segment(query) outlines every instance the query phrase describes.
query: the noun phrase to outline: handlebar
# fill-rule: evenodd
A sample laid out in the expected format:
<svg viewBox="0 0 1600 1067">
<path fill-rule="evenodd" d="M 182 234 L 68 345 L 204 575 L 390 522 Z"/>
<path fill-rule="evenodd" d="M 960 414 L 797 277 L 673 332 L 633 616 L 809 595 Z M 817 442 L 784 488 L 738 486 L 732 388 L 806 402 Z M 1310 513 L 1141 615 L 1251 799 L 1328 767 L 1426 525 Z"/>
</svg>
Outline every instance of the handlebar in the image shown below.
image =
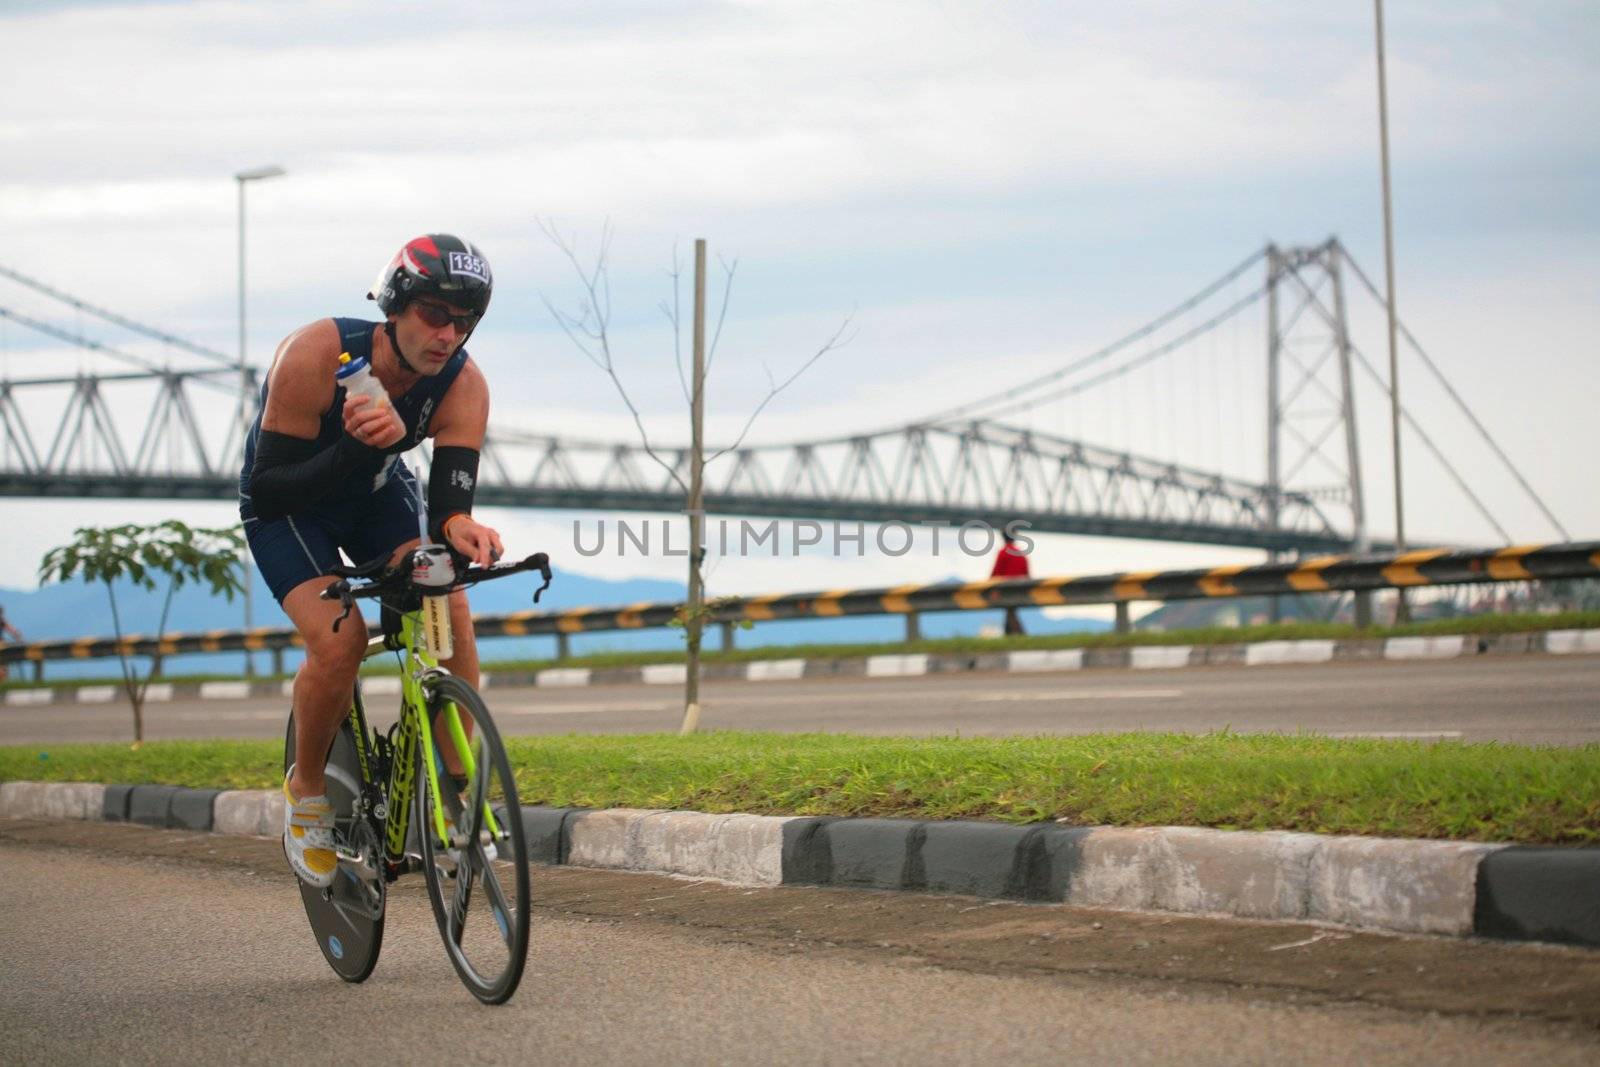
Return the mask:
<svg viewBox="0 0 1600 1067">
<path fill-rule="evenodd" d="M 539 551 L 519 561 L 495 563 L 488 567 L 472 566 L 457 569 L 453 580 L 444 586 L 420 586 L 411 581 L 417 553 L 409 552 L 400 564 L 385 571 L 388 562 L 382 557 L 356 567 L 335 566 L 330 572 L 336 580 L 319 595 L 322 600 L 338 600 L 344 609 L 333 625 L 334 632 L 338 632 L 340 625 L 353 609 L 355 600 L 373 598 L 395 593 L 416 591 L 431 595 L 442 595 L 487 581 L 537 569 L 543 582 L 534 592 L 533 601 L 538 603 L 543 592 L 551 584 L 552 572 L 547 554 Z M 352 589 L 351 580 L 364 578 L 372 579 L 368 584 Z"/>
</svg>

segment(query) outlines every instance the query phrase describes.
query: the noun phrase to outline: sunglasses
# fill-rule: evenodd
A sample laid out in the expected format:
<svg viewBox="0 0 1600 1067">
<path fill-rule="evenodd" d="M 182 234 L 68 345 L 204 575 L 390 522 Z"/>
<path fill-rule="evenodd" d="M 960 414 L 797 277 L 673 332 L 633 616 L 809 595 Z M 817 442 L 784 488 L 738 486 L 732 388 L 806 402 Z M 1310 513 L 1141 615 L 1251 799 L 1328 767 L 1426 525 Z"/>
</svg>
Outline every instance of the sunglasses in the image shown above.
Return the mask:
<svg viewBox="0 0 1600 1067">
<path fill-rule="evenodd" d="M 464 334 L 472 329 L 477 323 L 479 316 L 475 314 L 456 315 L 441 305 L 423 302 L 417 302 L 413 304 L 418 316 L 430 328 L 441 329 L 450 324 L 454 325 L 458 333 Z"/>
</svg>

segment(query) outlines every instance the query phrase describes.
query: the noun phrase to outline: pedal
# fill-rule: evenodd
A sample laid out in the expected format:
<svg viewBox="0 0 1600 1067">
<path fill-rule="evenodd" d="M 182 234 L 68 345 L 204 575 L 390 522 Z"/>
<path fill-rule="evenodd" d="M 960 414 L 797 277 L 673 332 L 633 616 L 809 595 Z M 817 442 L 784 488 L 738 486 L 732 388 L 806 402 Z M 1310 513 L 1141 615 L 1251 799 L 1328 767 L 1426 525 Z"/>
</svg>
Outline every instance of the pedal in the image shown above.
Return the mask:
<svg viewBox="0 0 1600 1067">
<path fill-rule="evenodd" d="M 423 871 L 423 862 L 420 856 L 408 854 L 400 862 L 385 861 L 385 880 L 391 883 L 404 874 L 417 873 Z"/>
</svg>

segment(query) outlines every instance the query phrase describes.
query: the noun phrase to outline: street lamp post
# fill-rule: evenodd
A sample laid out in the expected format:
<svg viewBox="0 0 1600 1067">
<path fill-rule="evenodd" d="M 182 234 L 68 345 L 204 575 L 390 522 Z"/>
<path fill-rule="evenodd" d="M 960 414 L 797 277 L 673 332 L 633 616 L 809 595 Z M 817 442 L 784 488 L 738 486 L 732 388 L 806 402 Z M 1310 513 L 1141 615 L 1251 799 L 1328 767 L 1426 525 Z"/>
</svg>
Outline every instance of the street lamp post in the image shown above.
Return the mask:
<svg viewBox="0 0 1600 1067">
<path fill-rule="evenodd" d="M 248 183 L 282 176 L 287 173 L 281 166 L 272 165 L 239 172 L 234 175 L 238 188 L 238 314 L 239 338 L 238 351 L 240 375 L 240 443 L 243 448 L 247 432 L 250 407 L 251 382 L 246 357 L 246 187 Z M 246 562 L 244 580 L 244 626 L 247 631 L 253 628 L 253 600 L 248 547 L 245 548 Z M 255 668 L 253 652 L 246 650 L 245 676 L 254 676 Z"/>
<path fill-rule="evenodd" d="M 1393 244 L 1383 7 L 1383 0 L 1375 0 L 1376 35 L 1384 234 L 1386 277 L 1386 293 L 1391 405 L 1392 441 L 1397 555 L 1406 553 L 1406 543 L 1403 504 L 1401 454 L 1401 407 L 1398 374 L 1397 341 L 1397 314 L 1395 300 L 1395 276 Z M 1404 588 L 1397 589 L 1396 622 L 1409 622 L 1409 611 Z"/>
</svg>

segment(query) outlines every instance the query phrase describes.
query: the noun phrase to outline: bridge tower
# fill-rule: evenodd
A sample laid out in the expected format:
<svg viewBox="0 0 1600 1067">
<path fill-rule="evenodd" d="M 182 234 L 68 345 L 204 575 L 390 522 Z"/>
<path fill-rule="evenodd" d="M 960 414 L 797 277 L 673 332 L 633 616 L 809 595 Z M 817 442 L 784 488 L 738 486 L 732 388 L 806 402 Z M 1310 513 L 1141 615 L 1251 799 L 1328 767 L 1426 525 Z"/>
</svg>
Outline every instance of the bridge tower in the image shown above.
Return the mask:
<svg viewBox="0 0 1600 1067">
<path fill-rule="evenodd" d="M 1370 552 L 1361 469 L 1358 426 L 1355 412 L 1350 343 L 1341 265 L 1344 250 L 1335 238 L 1313 247 L 1283 248 L 1269 244 L 1266 255 L 1268 308 L 1267 453 L 1268 528 L 1278 530 L 1283 495 L 1289 487 L 1318 499 L 1344 503 L 1350 508 L 1353 531 L 1350 551 L 1358 555 Z M 1357 622 L 1362 625 L 1370 623 L 1370 594 L 1359 594 L 1356 601 Z M 1273 598 L 1273 621 L 1279 617 L 1278 598 Z"/>
</svg>

